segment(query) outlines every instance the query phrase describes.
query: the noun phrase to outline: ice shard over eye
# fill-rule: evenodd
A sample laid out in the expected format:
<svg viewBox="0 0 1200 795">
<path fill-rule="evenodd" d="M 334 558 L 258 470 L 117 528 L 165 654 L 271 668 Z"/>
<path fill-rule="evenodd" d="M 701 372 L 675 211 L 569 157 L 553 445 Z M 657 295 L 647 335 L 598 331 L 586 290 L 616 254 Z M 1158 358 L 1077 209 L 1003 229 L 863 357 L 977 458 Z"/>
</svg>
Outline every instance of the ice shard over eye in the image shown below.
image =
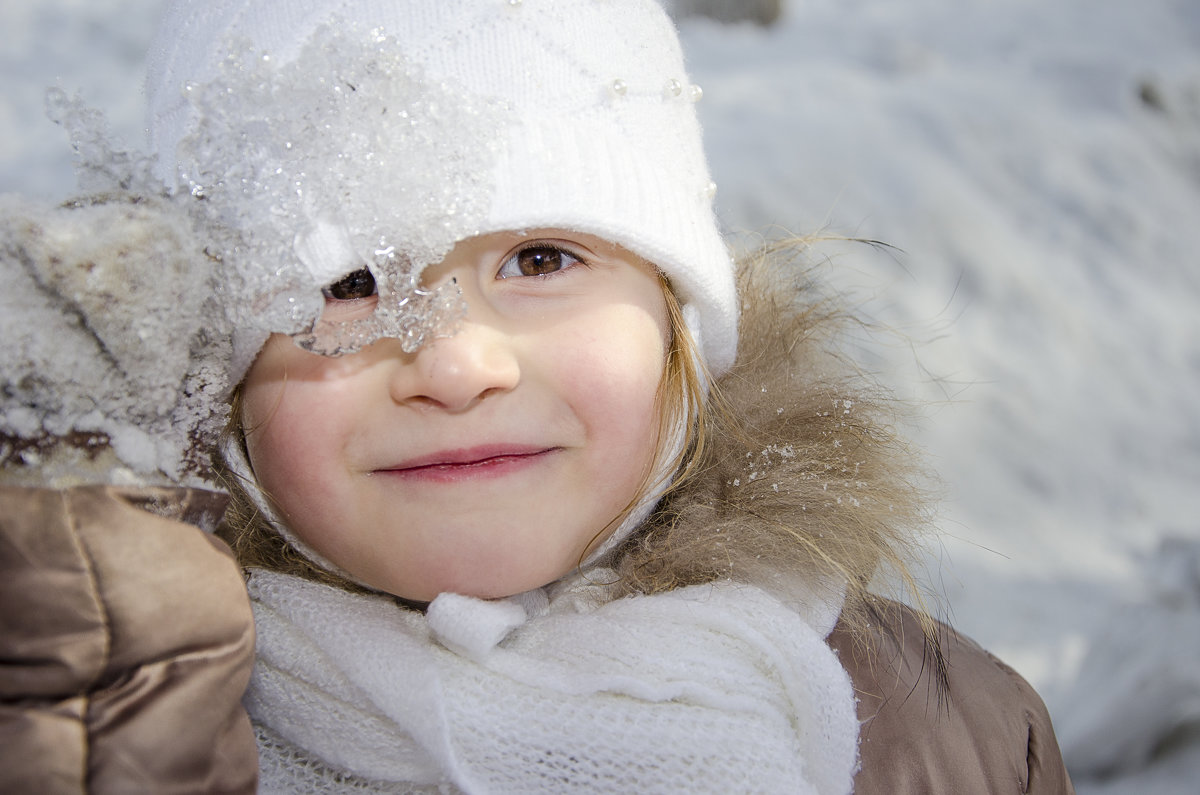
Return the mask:
<svg viewBox="0 0 1200 795">
<path fill-rule="evenodd" d="M 489 178 L 507 136 L 496 133 L 517 123 L 512 108 L 430 77 L 399 42 L 377 30 L 330 23 L 315 30 L 294 58 L 270 57 L 252 48 L 234 47 L 215 78 L 189 91 L 189 104 L 196 120 L 178 147 L 181 187 L 205 198 L 187 202 L 206 235 L 206 244 L 219 261 L 224 313 L 231 328 L 292 335 L 303 349 L 329 356 L 352 354 L 384 336 L 400 340 L 408 352 L 456 330 L 465 307 L 456 289 L 422 290 L 418 278 L 424 267 L 441 261 L 457 242 L 475 233 L 490 210 Z"/>
<path fill-rule="evenodd" d="M 411 260 L 382 240 L 370 265 L 348 273 L 322 289 L 325 305 L 321 314 L 307 329 L 290 334 L 294 341 L 302 349 L 325 356 L 338 356 L 355 353 L 383 337 L 399 340 L 404 351 L 412 353 L 434 338 L 454 335 L 466 308 L 457 285 L 449 281 L 432 290 L 420 287 L 418 272 Z"/>
<path fill-rule="evenodd" d="M 348 274 L 339 280 L 323 288 L 322 292 L 327 299 L 344 301 L 371 297 L 376 294 L 376 281 L 370 270 L 364 267 Z"/>
</svg>

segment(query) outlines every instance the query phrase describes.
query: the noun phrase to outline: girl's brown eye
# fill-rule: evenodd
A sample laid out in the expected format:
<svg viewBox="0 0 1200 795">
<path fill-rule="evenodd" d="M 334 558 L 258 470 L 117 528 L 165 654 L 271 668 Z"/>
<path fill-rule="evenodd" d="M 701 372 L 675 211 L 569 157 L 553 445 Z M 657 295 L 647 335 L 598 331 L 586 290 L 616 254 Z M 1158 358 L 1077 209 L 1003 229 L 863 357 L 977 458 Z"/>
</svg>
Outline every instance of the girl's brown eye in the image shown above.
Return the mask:
<svg viewBox="0 0 1200 795">
<path fill-rule="evenodd" d="M 376 294 L 376 280 L 368 268 L 362 268 L 344 276 L 339 280 L 325 287 L 322 291 L 327 299 L 340 300 L 351 300 L 367 298 Z"/>
<path fill-rule="evenodd" d="M 562 268 L 563 252 L 555 248 L 528 248 L 519 253 L 517 266 L 522 275 L 528 276 L 541 275 L 554 272 Z"/>
<path fill-rule="evenodd" d="M 579 263 L 580 259 L 569 252 L 556 246 L 547 244 L 530 246 L 515 253 L 503 263 L 498 274 L 498 278 L 545 276 L 557 273 Z"/>
</svg>

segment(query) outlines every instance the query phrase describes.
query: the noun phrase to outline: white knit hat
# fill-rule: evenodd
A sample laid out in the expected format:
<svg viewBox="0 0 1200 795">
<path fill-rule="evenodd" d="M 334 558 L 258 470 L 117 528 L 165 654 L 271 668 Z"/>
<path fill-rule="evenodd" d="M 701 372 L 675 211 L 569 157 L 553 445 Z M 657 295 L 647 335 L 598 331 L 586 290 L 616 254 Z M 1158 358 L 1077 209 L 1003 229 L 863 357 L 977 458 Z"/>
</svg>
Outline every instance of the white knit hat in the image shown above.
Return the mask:
<svg viewBox="0 0 1200 795">
<path fill-rule="evenodd" d="M 149 135 L 163 177 L 170 187 L 191 191 L 229 237 L 214 240 L 211 253 L 229 265 L 227 298 L 234 303 L 235 353 L 230 379 L 240 380 L 269 331 L 291 332 L 320 310 L 320 287 L 350 271 L 400 252 L 419 268 L 440 260 L 459 239 L 492 231 L 558 227 L 601 236 L 656 264 L 670 279 L 710 371 L 719 374 L 732 365 L 737 343 L 737 307 L 731 263 L 711 212 L 713 192 L 694 106 L 701 90 L 689 83 L 673 24 L 652 0 L 174 0 L 165 12 L 148 65 Z M 297 326 L 278 328 L 279 306 L 286 307 Z"/>
</svg>

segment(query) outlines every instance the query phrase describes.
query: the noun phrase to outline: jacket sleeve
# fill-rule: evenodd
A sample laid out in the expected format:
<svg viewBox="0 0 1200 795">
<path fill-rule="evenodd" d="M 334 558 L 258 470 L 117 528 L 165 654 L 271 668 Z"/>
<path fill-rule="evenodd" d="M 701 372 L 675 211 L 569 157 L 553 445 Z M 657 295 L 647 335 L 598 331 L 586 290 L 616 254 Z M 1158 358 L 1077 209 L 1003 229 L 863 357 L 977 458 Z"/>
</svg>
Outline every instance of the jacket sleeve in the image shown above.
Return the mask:
<svg viewBox="0 0 1200 795">
<path fill-rule="evenodd" d="M 53 793 L 170 792 L 254 792 L 258 765 L 252 732 L 240 701 L 252 667 L 254 638 L 251 611 L 239 570 L 222 543 L 196 527 L 159 515 L 219 496 L 176 488 L 134 493 L 106 486 L 56 490 L 0 487 L 0 791 Z"/>
<path fill-rule="evenodd" d="M 945 678 L 939 677 L 937 660 L 926 642 L 914 612 L 898 603 L 887 603 L 868 637 L 856 636 L 840 624 L 828 639 L 849 673 L 859 701 L 860 737 L 860 769 L 854 782 L 857 794 L 1028 793 L 1039 795 L 1071 795 L 1074 791 L 1060 753 L 1049 714 L 1039 696 L 1019 674 L 949 627 L 938 624 Z"/>
</svg>

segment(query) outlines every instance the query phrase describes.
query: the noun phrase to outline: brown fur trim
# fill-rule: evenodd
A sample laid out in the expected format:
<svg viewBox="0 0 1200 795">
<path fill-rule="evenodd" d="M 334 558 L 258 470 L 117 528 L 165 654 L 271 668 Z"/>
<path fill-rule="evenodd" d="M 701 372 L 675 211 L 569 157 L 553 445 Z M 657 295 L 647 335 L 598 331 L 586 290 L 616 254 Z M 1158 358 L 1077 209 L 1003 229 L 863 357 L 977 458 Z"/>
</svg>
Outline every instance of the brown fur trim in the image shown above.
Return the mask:
<svg viewBox="0 0 1200 795">
<path fill-rule="evenodd" d="M 925 477 L 917 456 L 895 431 L 904 409 L 873 381 L 839 354 L 839 346 L 857 321 L 837 300 L 817 290 L 803 240 L 774 245 L 745 258 L 738 267 L 742 311 L 739 355 L 735 367 L 715 384 L 705 432 L 706 442 L 694 474 L 674 489 L 647 524 L 621 548 L 617 568 L 627 593 L 652 593 L 725 578 L 759 585 L 788 598 L 795 583 L 846 591 L 845 622 L 866 625 L 873 599 L 867 587 L 882 567 L 895 576 L 919 605 L 922 596 L 908 570 L 914 540 L 928 523 Z"/>
</svg>

